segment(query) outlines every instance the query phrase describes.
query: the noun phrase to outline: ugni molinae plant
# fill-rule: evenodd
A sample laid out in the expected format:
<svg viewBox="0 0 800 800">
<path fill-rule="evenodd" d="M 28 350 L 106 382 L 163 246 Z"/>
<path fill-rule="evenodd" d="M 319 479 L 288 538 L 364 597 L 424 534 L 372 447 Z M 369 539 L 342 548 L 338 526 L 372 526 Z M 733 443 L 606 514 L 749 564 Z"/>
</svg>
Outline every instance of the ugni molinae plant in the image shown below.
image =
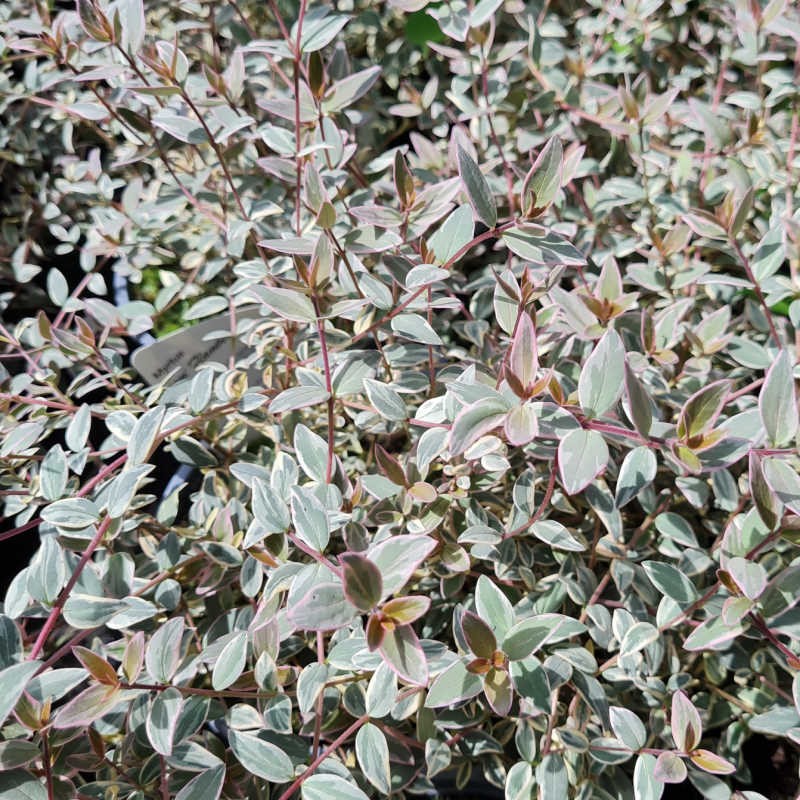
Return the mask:
<svg viewBox="0 0 800 800">
<path fill-rule="evenodd" d="M 3 797 L 353 800 L 430 793 L 437 775 L 464 787 L 475 771 L 512 800 L 659 800 L 668 785 L 689 782 L 703 798 L 764 798 L 743 752 L 753 736 L 780 740 L 788 767 L 765 791 L 776 800 L 794 791 L 800 730 L 800 599 L 797 363 L 800 344 L 798 89 L 800 13 L 791 3 L 398 1 L 386 2 L 78 0 L 77 5 L 11 0 L 0 7 L 0 169 L 3 179 L 0 243 L 0 488 L 6 553 L 34 544 L 35 554 L 5 589 L 0 625 L 0 793 Z M 130 362 L 135 337 L 147 331 L 164 343 L 171 328 L 204 324 L 152 385 Z M 158 499 L 171 474 L 165 458 L 193 468 L 198 479 Z M 195 348 L 213 358 L 176 381 Z M 112 280 L 128 282 L 130 300 L 114 305 Z"/>
</svg>

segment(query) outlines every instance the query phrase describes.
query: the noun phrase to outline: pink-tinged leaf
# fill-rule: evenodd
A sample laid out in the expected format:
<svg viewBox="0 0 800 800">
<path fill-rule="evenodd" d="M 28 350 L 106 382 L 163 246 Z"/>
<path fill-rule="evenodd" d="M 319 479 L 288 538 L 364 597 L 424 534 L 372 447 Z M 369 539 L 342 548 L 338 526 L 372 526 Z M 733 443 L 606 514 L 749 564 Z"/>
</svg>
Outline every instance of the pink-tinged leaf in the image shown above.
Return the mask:
<svg viewBox="0 0 800 800">
<path fill-rule="evenodd" d="M 759 411 L 770 442 L 776 447 L 783 447 L 792 441 L 798 428 L 798 406 L 793 374 L 793 360 L 789 355 L 788 351 L 784 349 L 779 354 L 768 371 L 759 396 Z"/>
<path fill-rule="evenodd" d="M 158 628 L 151 638 L 145 653 L 145 661 L 147 669 L 152 679 L 159 683 L 169 683 L 180 662 L 182 646 L 182 640 L 185 624 L 182 617 L 174 617 Z"/>
<path fill-rule="evenodd" d="M 382 578 L 379 569 L 367 558 L 359 553 L 344 553 L 338 557 L 343 566 L 344 593 L 348 600 L 357 608 L 362 611 L 370 611 L 378 604 L 382 594 Z"/>
<path fill-rule="evenodd" d="M 684 643 L 684 650 L 724 650 L 729 642 L 744 632 L 744 627 L 740 625 L 729 626 L 720 618 L 715 618 L 706 621 L 696 628 L 687 638 Z"/>
<path fill-rule="evenodd" d="M 529 392 L 535 381 L 539 365 L 536 331 L 531 317 L 526 313 L 522 311 L 513 340 L 509 356 L 508 367 L 526 392 Z"/>
<path fill-rule="evenodd" d="M 661 783 L 681 783 L 687 778 L 687 769 L 682 759 L 674 753 L 670 752 L 663 752 L 657 758 L 653 773 L 654 778 Z"/>
<path fill-rule="evenodd" d="M 736 767 L 726 760 L 716 754 L 704 749 L 696 749 L 690 755 L 690 760 L 699 768 L 707 772 L 715 774 L 730 774 L 736 772 Z"/>
<path fill-rule="evenodd" d="M 306 595 L 289 610 L 288 619 L 296 628 L 313 631 L 326 631 L 341 628 L 353 621 L 356 615 L 356 610 L 347 598 L 341 585 L 333 582 L 316 584 Z"/>
<path fill-rule="evenodd" d="M 451 705 L 476 696 L 480 693 L 483 687 L 483 682 L 480 675 L 469 672 L 463 661 L 459 660 L 454 662 L 435 678 L 426 697 L 425 706 L 429 708 L 434 708 Z"/>
<path fill-rule="evenodd" d="M 626 362 L 625 367 L 625 390 L 628 403 L 627 413 L 637 430 L 642 436 L 647 437 L 652 425 L 652 409 L 650 399 L 644 386 Z"/>
<path fill-rule="evenodd" d="M 677 426 L 677 434 L 679 438 L 685 441 L 704 434 L 711 430 L 727 400 L 731 384 L 730 380 L 720 380 L 707 385 L 687 399 L 682 410 Z"/>
<path fill-rule="evenodd" d="M 415 621 L 427 613 L 430 607 L 431 601 L 429 597 L 421 596 L 406 596 L 391 600 L 384 604 L 381 610 L 383 614 L 399 625 L 409 624 Z"/>
<path fill-rule="evenodd" d="M 379 651 L 385 662 L 400 678 L 414 685 L 426 686 L 428 681 L 428 668 L 424 653 L 414 630 L 410 625 L 403 625 L 386 632 L 380 646 Z"/>
<path fill-rule="evenodd" d="M 551 205 L 560 189 L 563 169 L 563 150 L 559 137 L 552 137 L 542 149 L 523 183 L 521 195 L 521 201 L 522 210 L 526 217 L 530 219 L 538 216 Z"/>
<path fill-rule="evenodd" d="M 534 407 L 528 403 L 513 409 L 507 414 L 504 424 L 504 433 L 509 444 L 516 446 L 523 446 L 533 440 L 538 433 L 538 418 Z"/>
<path fill-rule="evenodd" d="M 471 651 L 478 657 L 490 659 L 497 648 L 497 641 L 491 628 L 478 616 L 466 610 L 461 617 L 460 623 L 464 638 Z"/>
<path fill-rule="evenodd" d="M 53 723 L 53 727 L 60 729 L 76 727 L 84 728 L 110 711 L 126 699 L 132 693 L 124 693 L 116 687 L 102 684 L 94 684 L 80 693 L 57 711 Z"/>
<path fill-rule="evenodd" d="M 602 436 L 596 431 L 579 428 L 568 433 L 560 440 L 558 448 L 559 470 L 562 483 L 567 494 L 574 495 L 583 490 L 605 467 L 609 458 L 608 448 Z"/>
<path fill-rule="evenodd" d="M 800 514 L 800 478 L 795 468 L 780 458 L 770 457 L 763 460 L 762 465 L 763 474 L 766 482 L 778 501 L 784 505 L 795 514 Z"/>
<path fill-rule="evenodd" d="M 143 631 L 138 631 L 128 642 L 125 649 L 122 661 L 123 672 L 126 678 L 129 683 L 134 683 L 140 674 L 144 662 L 145 642 L 145 635 Z"/>
<path fill-rule="evenodd" d="M 73 654 L 80 662 L 85 669 L 99 682 L 110 686 L 114 686 L 118 685 L 119 681 L 116 671 L 103 657 L 91 650 L 80 646 L 76 646 L 72 648 Z"/>
<path fill-rule="evenodd" d="M 425 536 L 412 536 L 402 535 L 389 538 L 369 548 L 367 555 L 380 571 L 383 579 L 383 597 L 387 597 L 396 593 L 404 587 L 420 564 L 437 547 L 437 542 L 429 537 Z"/>
<path fill-rule="evenodd" d="M 495 714 L 501 717 L 505 717 L 509 714 L 513 701 L 514 694 L 510 678 L 509 673 L 503 670 L 493 668 L 485 675 L 484 686 L 484 693 L 488 702 Z"/>
<path fill-rule="evenodd" d="M 672 707 L 670 723 L 673 738 L 678 749 L 684 753 L 692 751 L 700 741 L 702 734 L 702 723 L 699 713 L 686 694 L 682 691 L 677 691 L 672 698 Z"/>
<path fill-rule="evenodd" d="M 774 531 L 781 518 L 783 509 L 782 504 L 765 479 L 763 470 L 761 457 L 752 450 L 749 455 L 749 484 L 750 492 L 759 515 L 764 523 L 770 531 Z"/>
</svg>

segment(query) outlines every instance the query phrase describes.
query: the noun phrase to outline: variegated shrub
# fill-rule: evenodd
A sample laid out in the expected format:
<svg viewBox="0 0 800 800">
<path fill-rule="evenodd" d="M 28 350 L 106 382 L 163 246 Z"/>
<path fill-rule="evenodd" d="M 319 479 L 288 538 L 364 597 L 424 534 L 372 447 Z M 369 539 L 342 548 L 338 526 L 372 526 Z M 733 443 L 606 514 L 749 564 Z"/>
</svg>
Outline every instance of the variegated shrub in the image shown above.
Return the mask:
<svg viewBox="0 0 800 800">
<path fill-rule="evenodd" d="M 779 739 L 793 781 L 800 742 L 800 496 L 797 381 L 800 346 L 800 13 L 792 2 L 421 0 L 314 2 L 303 0 L 78 0 L 78 5 L 10 0 L 0 7 L 0 170 L 3 174 L 0 317 L 0 498 L 5 552 L 34 543 L 35 555 L 4 590 L 0 630 L 0 795 L 11 798 L 257 798 L 343 800 L 428 794 L 445 774 L 462 787 L 478 773 L 510 800 L 659 800 L 671 783 L 710 799 L 789 797 L 779 783 L 758 788 L 744 751 L 755 736 Z M 130 358 L 135 338 L 149 332 L 162 340 Z M 190 483 L 168 480 L 180 463 Z"/>
</svg>

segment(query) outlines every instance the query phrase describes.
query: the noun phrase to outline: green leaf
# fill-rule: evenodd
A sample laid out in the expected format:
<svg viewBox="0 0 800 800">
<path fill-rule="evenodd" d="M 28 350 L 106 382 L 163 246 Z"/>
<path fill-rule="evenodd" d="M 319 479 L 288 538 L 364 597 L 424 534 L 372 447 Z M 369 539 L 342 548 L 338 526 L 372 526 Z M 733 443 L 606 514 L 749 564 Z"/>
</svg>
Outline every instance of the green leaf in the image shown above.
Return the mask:
<svg viewBox="0 0 800 800">
<path fill-rule="evenodd" d="M 507 334 L 512 335 L 518 318 L 521 299 L 520 288 L 512 270 L 507 269 L 500 275 L 494 272 L 495 284 L 493 295 L 493 307 L 496 320 L 501 329 Z"/>
<path fill-rule="evenodd" d="M 107 513 L 112 518 L 121 518 L 128 509 L 142 480 L 154 469 L 153 465 L 145 464 L 125 470 L 113 480 L 109 488 L 107 503 Z"/>
<path fill-rule="evenodd" d="M 387 597 L 398 593 L 403 589 L 419 566 L 431 553 L 437 547 L 437 542 L 426 536 L 398 535 L 385 540 L 376 545 L 371 546 L 367 552 L 367 556 L 378 568 L 381 574 L 383 582 L 383 588 L 382 597 Z"/>
<path fill-rule="evenodd" d="M 615 736 L 629 749 L 636 751 L 645 746 L 647 739 L 647 730 L 637 714 L 627 708 L 612 706 L 610 712 L 611 726 Z"/>
<path fill-rule="evenodd" d="M 466 246 L 472 240 L 474 233 L 474 225 L 472 211 L 469 205 L 457 207 L 429 240 L 429 246 L 436 258 L 438 263 L 445 264 L 452 261 L 460 250 Z"/>
<path fill-rule="evenodd" d="M 532 800 L 534 784 L 533 771 L 530 764 L 523 761 L 518 761 L 508 770 L 505 781 L 504 794 L 505 800 Z"/>
<path fill-rule="evenodd" d="M 440 739 L 432 737 L 425 740 L 425 753 L 426 777 L 431 778 L 449 768 L 452 762 L 452 752 L 449 745 Z"/>
<path fill-rule="evenodd" d="M 757 600 L 766 588 L 768 580 L 767 572 L 762 565 L 742 557 L 732 557 L 725 562 L 725 569 L 745 597 L 753 601 Z"/>
<path fill-rule="evenodd" d="M 3 724 L 26 688 L 28 682 L 42 666 L 41 661 L 35 660 L 11 665 L 0 671 L 0 725 Z"/>
<path fill-rule="evenodd" d="M 486 398 L 466 406 L 458 413 L 451 428 L 449 448 L 452 455 L 460 455 L 482 436 L 502 424 L 511 405 L 503 398 Z"/>
<path fill-rule="evenodd" d="M 0 614 L 0 670 L 4 669 L 8 666 L 22 660 L 23 649 L 21 632 L 14 620 L 4 614 Z"/>
<path fill-rule="evenodd" d="M 156 630 L 148 643 L 145 653 L 145 664 L 148 672 L 153 680 L 159 683 L 168 683 L 177 669 L 180 661 L 182 640 L 185 624 L 182 617 L 173 617 Z"/>
<path fill-rule="evenodd" d="M 487 181 L 477 164 L 467 152 L 458 145 L 458 162 L 460 176 L 464 184 L 471 204 L 477 217 L 489 228 L 495 228 L 497 221 L 497 212 L 496 205 Z"/>
<path fill-rule="evenodd" d="M 568 778 L 563 756 L 559 754 L 551 753 L 546 755 L 537 767 L 535 772 L 537 784 L 539 788 L 539 800 L 564 800 L 568 795 Z"/>
<path fill-rule="evenodd" d="M 784 243 L 784 226 L 779 223 L 771 226 L 759 243 L 755 253 L 750 262 L 750 266 L 757 285 L 764 282 L 778 271 L 786 258 L 786 253 Z"/>
<path fill-rule="evenodd" d="M 224 646 L 215 663 L 212 675 L 212 686 L 217 691 L 225 689 L 234 683 L 242 673 L 246 664 L 248 640 L 246 631 L 240 631 Z"/>
<path fill-rule="evenodd" d="M 771 444 L 775 447 L 783 447 L 792 441 L 798 429 L 798 407 L 793 372 L 793 366 L 788 351 L 783 349 L 768 371 L 759 396 L 759 409 L 764 426 Z"/>
<path fill-rule="evenodd" d="M 711 430 L 727 400 L 731 384 L 730 380 L 720 380 L 707 385 L 691 396 L 684 405 L 677 426 L 677 434 L 679 438 L 685 441 L 704 434 Z"/>
<path fill-rule="evenodd" d="M 175 796 L 175 800 L 218 800 L 221 794 L 225 778 L 226 769 L 224 764 L 220 764 L 198 775 L 186 784 Z"/>
<path fill-rule="evenodd" d="M 323 112 L 330 114 L 339 111 L 349 106 L 368 92 L 381 73 L 381 66 L 373 66 L 355 73 L 334 83 L 326 93 L 321 104 Z"/>
<path fill-rule="evenodd" d="M 356 756 L 360 767 L 364 775 L 375 788 L 384 795 L 389 795 L 391 791 L 391 776 L 388 745 L 385 736 L 381 730 L 371 723 L 367 723 L 358 730 L 355 741 Z"/>
<path fill-rule="evenodd" d="M 620 657 L 624 657 L 638 652 L 659 639 L 659 630 L 653 625 L 646 622 L 638 622 L 631 626 L 625 633 L 620 644 Z"/>
<path fill-rule="evenodd" d="M 143 0 L 120 0 L 117 4 L 117 11 L 121 29 L 120 44 L 129 54 L 137 54 L 144 41 L 146 27 Z"/>
<path fill-rule="evenodd" d="M 563 150 L 559 137 L 551 137 L 542 149 L 523 182 L 520 206 L 525 216 L 529 218 L 537 217 L 550 206 L 555 199 L 561 183 L 563 164 Z"/>
<path fill-rule="evenodd" d="M 694 629 L 684 642 L 684 649 L 692 651 L 697 650 L 723 650 L 727 648 L 729 642 L 744 632 L 744 627 L 738 624 L 728 625 L 720 618 L 715 618 L 706 621 Z"/>
<path fill-rule="evenodd" d="M 202 144 L 207 142 L 207 136 L 201 124 L 195 119 L 169 112 L 165 109 L 162 109 L 152 117 L 152 125 L 180 141 L 190 144 Z"/>
<path fill-rule="evenodd" d="M 152 703 L 146 721 L 146 731 L 148 739 L 156 752 L 164 756 L 168 756 L 172 754 L 176 726 L 183 707 L 183 698 L 179 690 L 174 687 L 170 687 L 158 693 Z"/>
<path fill-rule="evenodd" d="M 687 753 L 693 750 L 702 738 L 702 723 L 699 713 L 686 694 L 679 690 L 673 694 L 672 699 L 670 726 L 675 744 L 680 752 Z"/>
<path fill-rule="evenodd" d="M 67 529 L 83 529 L 97 522 L 100 516 L 99 510 L 93 502 L 84 498 L 77 497 L 58 500 L 42 510 L 41 515 L 43 520 L 60 528 Z"/>
<path fill-rule="evenodd" d="M 69 625 L 79 629 L 85 630 L 97 627 L 107 623 L 118 613 L 126 608 L 126 602 L 112 598 L 94 596 L 72 591 L 63 608 L 63 617 Z"/>
<path fill-rule="evenodd" d="M 623 389 L 625 365 L 625 352 L 622 340 L 614 329 L 609 328 L 599 341 L 591 354 L 584 363 L 580 373 L 578 387 L 579 403 L 589 417 L 600 417 L 617 402 Z"/>
<path fill-rule="evenodd" d="M 481 575 L 478 579 L 475 592 L 475 601 L 478 614 L 491 628 L 498 640 L 502 641 L 514 623 L 514 613 L 512 605 L 506 596 L 496 585 L 492 579 L 485 575 Z"/>
<path fill-rule="evenodd" d="M 281 318 L 295 322 L 306 323 L 316 321 L 316 315 L 313 304 L 307 296 L 296 290 L 273 287 L 260 286 L 256 296 L 260 301 Z"/>
<path fill-rule="evenodd" d="M 40 476 L 41 493 L 47 501 L 54 501 L 61 498 L 66 488 L 69 472 L 66 456 L 60 445 L 56 445 L 50 448 L 41 465 Z"/>
<path fill-rule="evenodd" d="M 258 736 L 239 731 L 233 728 L 229 728 L 229 738 L 231 749 L 238 760 L 247 771 L 259 777 L 274 783 L 285 783 L 291 781 L 294 777 L 294 769 L 292 761 L 288 755 L 277 745 Z"/>
<path fill-rule="evenodd" d="M 585 256 L 570 242 L 560 235 L 552 231 L 547 231 L 537 225 L 520 224 L 503 232 L 502 239 L 511 252 L 523 259 L 537 264 L 551 266 L 563 265 L 570 266 L 583 266 L 586 262 Z M 564 308 L 569 317 L 574 309 L 587 319 L 594 321 L 594 317 L 576 297 L 555 286 L 550 291 L 554 296 L 571 298 L 575 301 Z"/>
<path fill-rule="evenodd" d="M 392 319 L 391 324 L 392 330 L 400 336 L 425 344 L 434 346 L 443 344 L 442 340 L 432 327 L 423 317 L 418 314 L 412 313 L 407 313 L 398 315 Z"/>
<path fill-rule="evenodd" d="M 485 23 L 493 16 L 503 3 L 503 0 L 480 0 L 475 5 L 470 14 L 470 27 L 476 28 Z"/>
<path fill-rule="evenodd" d="M 663 793 L 663 784 L 656 779 L 655 775 L 656 757 L 649 754 L 642 754 L 637 758 L 634 770 L 633 781 L 634 796 L 635 800 L 660 800 Z"/>
<path fill-rule="evenodd" d="M 373 718 L 379 718 L 387 716 L 395 706 L 398 688 L 396 673 L 385 663 L 381 663 L 372 676 L 367 687 L 366 698 L 366 712 Z"/>
<path fill-rule="evenodd" d="M 329 667 L 325 664 L 313 662 L 302 669 L 297 684 L 297 704 L 301 714 L 308 714 L 314 706 L 318 697 L 324 690 L 329 674 Z"/>
<path fill-rule="evenodd" d="M 628 410 L 631 421 L 638 432 L 644 437 L 648 437 L 652 424 L 652 405 L 648 394 L 642 383 L 626 362 L 625 369 L 625 388 L 628 405 Z"/>
<path fill-rule="evenodd" d="M 88 438 L 91 425 L 91 407 L 87 404 L 83 404 L 78 409 L 68 425 L 65 436 L 66 446 L 73 452 L 80 452 L 84 447 Z"/>
<path fill-rule="evenodd" d="M 535 657 L 511 662 L 510 667 L 510 674 L 515 691 L 521 696 L 525 698 L 541 713 L 550 714 L 550 698 L 551 694 L 547 676 L 541 665 Z"/>
<path fill-rule="evenodd" d="M 326 479 L 328 448 L 328 442 L 320 436 L 301 423 L 295 427 L 294 436 L 294 447 L 298 462 L 305 473 L 313 480 L 319 483 L 324 483 Z"/>
<path fill-rule="evenodd" d="M 349 18 L 344 15 L 330 14 L 328 8 L 321 8 L 309 9 L 304 20 L 301 37 L 301 52 L 306 53 L 316 52 L 329 44 L 337 35 L 347 23 Z M 296 29 L 291 32 L 296 36 Z"/>
<path fill-rule="evenodd" d="M 483 683 L 480 676 L 468 671 L 463 660 L 455 661 L 435 678 L 428 692 L 424 705 L 429 708 L 436 708 L 455 704 L 478 695 L 483 690 Z"/>
<path fill-rule="evenodd" d="M 428 681 L 428 668 L 425 656 L 416 634 L 410 625 L 402 625 L 386 632 L 379 649 L 384 660 L 397 674 L 400 678 L 414 685 L 426 686 Z"/>
<path fill-rule="evenodd" d="M 368 796 L 354 784 L 337 775 L 316 773 L 305 780 L 301 787 L 302 800 L 369 800 Z"/>
<path fill-rule="evenodd" d="M 138 418 L 130 434 L 127 447 L 128 467 L 134 467 L 148 459 L 152 453 L 158 433 L 164 417 L 165 411 L 165 406 L 158 406 L 149 410 Z"/>
<path fill-rule="evenodd" d="M 5 772 L 27 764 L 41 757 L 41 754 L 38 746 L 32 742 L 21 740 L 10 739 L 0 743 L 0 772 Z"/>
<path fill-rule="evenodd" d="M 541 617 L 535 617 L 522 620 L 511 627 L 502 641 L 502 649 L 511 661 L 520 660 L 526 658 L 537 651 L 550 637 L 554 630 L 554 620 L 549 614 Z"/>
<path fill-rule="evenodd" d="M 584 552 L 587 548 L 587 544 L 573 534 L 564 525 L 557 521 L 549 520 L 540 520 L 533 524 L 530 529 L 532 534 L 538 539 L 550 545 L 553 549 L 571 552 Z"/>
<path fill-rule="evenodd" d="M 303 385 L 289 388 L 281 392 L 273 399 L 268 408 L 270 414 L 279 414 L 321 404 L 329 399 L 330 394 L 324 387 L 315 385 Z"/>
<path fill-rule="evenodd" d="M 295 605 L 288 612 L 288 619 L 296 627 L 304 630 L 321 631 L 338 629 L 352 622 L 356 614 L 355 607 L 348 601 L 341 585 L 334 583 L 321 583 L 312 587 L 308 593 Z"/>
<path fill-rule="evenodd" d="M 344 553 L 338 557 L 343 566 L 344 593 L 350 602 L 358 609 L 365 612 L 371 611 L 381 599 L 383 590 L 383 583 L 380 571 L 377 566 L 364 556 L 358 553 Z"/>
<path fill-rule="evenodd" d="M 800 514 L 800 476 L 786 461 L 773 457 L 768 457 L 762 463 L 763 476 L 768 485 L 779 501 L 796 514 Z"/>
<path fill-rule="evenodd" d="M 640 446 L 628 452 L 620 468 L 616 489 L 615 504 L 617 508 L 621 508 L 640 493 L 642 489 L 651 484 L 657 473 L 657 459 L 652 449 L 646 446 Z"/>
<path fill-rule="evenodd" d="M 405 421 L 409 415 L 405 404 L 400 394 L 393 388 L 383 383 L 370 379 L 365 379 L 363 384 L 370 402 L 381 416 L 391 421 Z"/>
<path fill-rule="evenodd" d="M 315 495 L 304 487 L 294 486 L 291 491 L 291 512 L 296 534 L 306 545 L 318 552 L 322 553 L 328 545 L 330 537 L 328 526 L 327 512 L 325 508 Z"/>
<path fill-rule="evenodd" d="M 605 467 L 609 458 L 608 448 L 602 436 L 595 431 L 580 429 L 569 431 L 560 441 L 558 447 L 559 469 L 562 483 L 567 494 L 574 495 L 583 490 Z"/>
<path fill-rule="evenodd" d="M 648 577 L 655 587 L 665 595 L 680 603 L 688 604 L 694 602 L 698 597 L 697 591 L 693 584 L 685 574 L 675 567 L 667 563 L 652 561 L 641 562 Z"/>
<path fill-rule="evenodd" d="M 288 529 L 291 523 L 291 519 L 288 507 L 281 497 L 264 480 L 256 479 L 253 483 L 253 513 L 256 520 L 262 528 L 264 533 L 280 533 Z M 249 546 L 246 540 L 244 547 Z"/>
</svg>

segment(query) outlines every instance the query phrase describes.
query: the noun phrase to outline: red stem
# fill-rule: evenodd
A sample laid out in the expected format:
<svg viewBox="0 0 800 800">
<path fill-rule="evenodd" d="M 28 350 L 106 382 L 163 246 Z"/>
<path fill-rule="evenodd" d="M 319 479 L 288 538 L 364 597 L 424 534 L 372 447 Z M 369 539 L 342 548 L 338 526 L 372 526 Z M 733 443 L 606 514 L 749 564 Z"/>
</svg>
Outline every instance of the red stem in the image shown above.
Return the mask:
<svg viewBox="0 0 800 800">
<path fill-rule="evenodd" d="M 35 660 L 43 648 L 46 641 L 56 624 L 63 608 L 87 563 L 92 557 L 95 551 L 101 543 L 110 526 L 112 519 L 107 515 L 98 526 L 95 534 L 82 556 L 69 580 L 57 599 L 35 642 L 30 654 L 27 660 Z"/>
</svg>

